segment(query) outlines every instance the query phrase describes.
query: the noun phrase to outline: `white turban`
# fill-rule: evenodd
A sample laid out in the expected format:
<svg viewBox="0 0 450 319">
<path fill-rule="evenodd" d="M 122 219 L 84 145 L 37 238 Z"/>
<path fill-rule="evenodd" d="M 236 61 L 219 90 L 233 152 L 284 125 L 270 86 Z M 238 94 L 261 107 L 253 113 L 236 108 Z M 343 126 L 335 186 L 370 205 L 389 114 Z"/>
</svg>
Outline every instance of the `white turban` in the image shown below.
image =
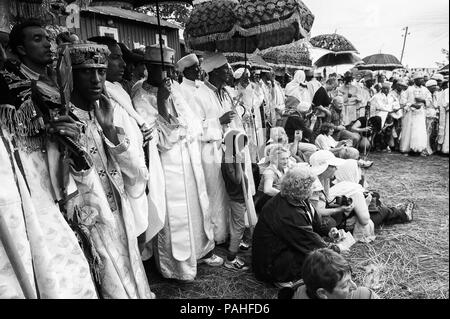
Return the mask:
<svg viewBox="0 0 450 319">
<path fill-rule="evenodd" d="M 239 79 L 243 76 L 244 72 L 248 75 L 246 76 L 250 76 L 250 71 L 249 73 L 248 69 L 244 68 L 240 68 L 236 70 L 233 75 L 235 79 Z"/>
<path fill-rule="evenodd" d="M 437 86 L 438 85 L 436 80 L 428 80 L 425 85 L 427 87 Z"/>
<path fill-rule="evenodd" d="M 178 70 L 178 71 L 183 72 L 185 69 L 190 67 L 196 64 L 199 64 L 199 61 L 196 55 L 197 54 L 192 53 L 182 58 L 177 62 L 176 66 Z"/>
<path fill-rule="evenodd" d="M 203 70 L 207 73 L 209 73 L 216 69 L 217 69 L 228 63 L 228 62 L 225 56 L 221 53 L 214 53 L 208 56 L 205 56 L 203 62 L 201 66 Z"/>
<path fill-rule="evenodd" d="M 414 73 L 412 77 L 413 79 L 413 80 L 421 78 L 424 78 L 424 76 L 423 72 L 419 71 L 418 71 Z"/>
<path fill-rule="evenodd" d="M 443 75 L 439 73 L 435 73 L 432 77 L 431 79 L 438 81 L 444 81 L 444 77 Z"/>
</svg>

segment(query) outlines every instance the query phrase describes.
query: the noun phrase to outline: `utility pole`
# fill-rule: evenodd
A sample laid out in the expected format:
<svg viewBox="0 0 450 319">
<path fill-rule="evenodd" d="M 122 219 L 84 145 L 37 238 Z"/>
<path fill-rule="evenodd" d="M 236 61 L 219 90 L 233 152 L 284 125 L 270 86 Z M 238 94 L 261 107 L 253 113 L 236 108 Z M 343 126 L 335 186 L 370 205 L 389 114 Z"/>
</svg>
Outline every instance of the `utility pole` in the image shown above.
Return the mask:
<svg viewBox="0 0 450 319">
<path fill-rule="evenodd" d="M 404 28 L 401 30 L 405 30 L 405 34 L 401 36 L 405 38 L 404 39 L 402 51 L 401 56 L 400 63 L 402 63 L 402 59 L 403 59 L 404 52 L 406 41 L 407 36 L 411 33 L 408 32 L 408 26 Z"/>
</svg>

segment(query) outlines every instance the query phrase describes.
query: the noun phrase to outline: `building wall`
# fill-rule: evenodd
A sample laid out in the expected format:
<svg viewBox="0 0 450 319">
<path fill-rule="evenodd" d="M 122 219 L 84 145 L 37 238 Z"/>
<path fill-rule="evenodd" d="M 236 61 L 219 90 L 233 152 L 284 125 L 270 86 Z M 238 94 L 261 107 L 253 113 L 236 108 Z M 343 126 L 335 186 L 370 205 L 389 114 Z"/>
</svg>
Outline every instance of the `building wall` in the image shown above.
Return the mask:
<svg viewBox="0 0 450 319">
<path fill-rule="evenodd" d="M 99 26 L 109 27 L 118 29 L 119 42 L 125 43 L 130 49 L 134 49 L 134 43 L 137 42 L 145 46 L 157 43 L 156 38 L 158 34 L 158 27 L 154 25 L 139 22 L 125 19 L 97 14 L 90 12 L 81 12 L 80 25 L 80 38 L 85 40 L 93 36 L 99 36 Z M 175 57 L 176 61 L 181 58 L 180 42 L 178 36 L 178 29 L 162 28 L 162 34 L 167 35 L 167 41 L 166 45 L 176 50 L 176 54 Z M 112 24 L 108 24 L 108 21 L 112 21 Z"/>
</svg>

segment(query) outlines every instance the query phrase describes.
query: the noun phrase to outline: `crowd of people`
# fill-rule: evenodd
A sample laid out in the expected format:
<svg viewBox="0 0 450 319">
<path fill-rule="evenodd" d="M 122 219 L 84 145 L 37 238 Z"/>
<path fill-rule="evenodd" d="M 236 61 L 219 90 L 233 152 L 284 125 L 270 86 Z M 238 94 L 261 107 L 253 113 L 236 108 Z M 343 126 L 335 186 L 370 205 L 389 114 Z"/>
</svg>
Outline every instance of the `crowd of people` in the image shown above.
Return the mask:
<svg viewBox="0 0 450 319">
<path fill-rule="evenodd" d="M 331 235 L 338 229 L 352 233 L 355 240 L 372 241 L 378 225 L 411 222 L 415 203 L 408 201 L 392 208 L 382 204 L 379 194 L 369 188 L 363 172 L 374 165 L 364 156 L 373 151 L 391 151 L 428 156 L 435 152 L 448 153 L 448 81 L 437 73 L 428 79 L 419 71 L 410 78 L 382 79 L 375 84 L 375 73 L 367 72 L 360 79 L 355 71 L 322 79 L 320 74 L 298 70 L 283 89 L 271 71 L 240 68 L 234 71 L 222 53 L 189 54 L 174 63 L 175 51 L 167 46 L 151 45 L 142 50 L 130 50 L 110 37 L 98 36 L 83 42 L 70 33 L 59 36 L 56 62 L 48 33 L 38 21 L 29 20 L 13 26 L 0 66 L 1 183 L 0 188 L 0 220 L 3 234 L 0 252 L 0 298 L 154 298 L 143 263 L 152 259 L 162 277 L 184 281 L 196 280 L 198 264 L 247 272 L 250 265 L 239 253 L 251 247 L 251 269 L 259 279 L 293 291 L 282 294 L 297 298 L 375 298 L 376 294 L 364 288 L 357 289 L 350 277 L 350 266 L 339 254 L 343 248 Z M 226 257 L 216 254 L 219 244 L 227 248 Z"/>
</svg>

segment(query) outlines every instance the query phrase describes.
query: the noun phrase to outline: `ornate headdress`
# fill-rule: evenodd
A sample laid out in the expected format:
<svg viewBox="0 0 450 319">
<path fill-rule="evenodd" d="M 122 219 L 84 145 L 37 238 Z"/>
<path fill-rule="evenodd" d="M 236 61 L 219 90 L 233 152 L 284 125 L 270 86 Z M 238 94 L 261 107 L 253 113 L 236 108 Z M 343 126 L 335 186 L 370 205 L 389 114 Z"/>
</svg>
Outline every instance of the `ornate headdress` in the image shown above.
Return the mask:
<svg viewBox="0 0 450 319">
<path fill-rule="evenodd" d="M 80 41 L 75 43 L 65 44 L 69 49 L 72 67 L 73 69 L 92 68 L 107 68 L 107 58 L 110 52 L 107 46 L 88 41 Z"/>
</svg>

